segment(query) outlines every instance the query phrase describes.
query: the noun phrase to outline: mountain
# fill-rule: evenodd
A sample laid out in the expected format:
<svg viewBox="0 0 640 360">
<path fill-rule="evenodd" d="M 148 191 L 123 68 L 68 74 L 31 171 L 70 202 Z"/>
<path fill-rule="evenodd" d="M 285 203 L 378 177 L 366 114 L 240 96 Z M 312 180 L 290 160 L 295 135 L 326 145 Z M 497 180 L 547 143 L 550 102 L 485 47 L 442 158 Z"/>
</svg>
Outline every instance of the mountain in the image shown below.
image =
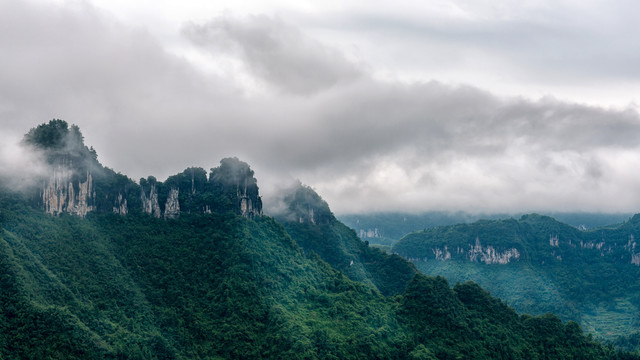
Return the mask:
<svg viewBox="0 0 640 360">
<path fill-rule="evenodd" d="M 575 320 L 591 333 L 610 339 L 636 331 L 640 328 L 640 284 L 637 280 L 640 275 L 640 247 L 636 239 L 640 236 L 640 215 L 636 215 L 625 223 L 587 231 L 583 231 L 546 216 L 532 214 L 523 216 L 519 220 L 511 219 L 486 221 L 427 229 L 409 234 L 394 245 L 393 251 L 410 260 L 425 274 L 442 275 L 452 282 L 474 281 L 506 301 L 518 311 L 535 314 L 554 312 L 565 320 Z"/>
<path fill-rule="evenodd" d="M 353 230 L 349 228 L 335 218 L 328 205 L 314 190 L 300 183 L 283 193 L 283 202 L 286 206 L 286 210 L 274 216 L 304 251 L 317 254 L 325 261 L 351 279 L 369 284 L 384 295 L 393 295 L 401 293 L 417 272 L 414 266 L 397 255 L 389 255 L 378 249 L 370 246 L 368 242 L 361 241 Z"/>
<path fill-rule="evenodd" d="M 193 167 L 162 182 L 150 177 L 137 183 L 100 165 L 94 151 L 84 145 L 80 130 L 58 119 L 29 131 L 24 144 L 41 153 L 49 170 L 27 188 L 13 189 L 5 175 L 0 185 L 0 359 L 316 359 L 578 359 L 638 359 L 632 353 L 619 353 L 585 335 L 575 322 L 562 323 L 555 315 L 538 316 L 520 315 L 471 281 L 451 287 L 445 278 L 424 276 L 402 258 L 371 249 L 331 215 L 329 208 L 308 188 L 300 185 L 287 200 L 291 214 L 298 215 L 297 222 L 285 217 L 279 221 L 263 214 L 257 181 L 247 163 L 229 157 L 209 172 Z M 332 245 L 323 247 L 322 238 Z M 402 285 L 393 285 L 394 277 Z"/>
<path fill-rule="evenodd" d="M 456 212 L 431 211 L 417 214 L 411 213 L 385 212 L 365 214 L 343 214 L 338 216 L 339 220 L 354 230 L 362 240 L 368 241 L 372 244 L 382 245 L 382 247 L 389 247 L 407 234 L 428 228 L 465 223 L 470 223 L 480 220 L 498 220 L 510 217 L 519 217 L 525 214 L 514 215 L 510 214 L 481 214 L 464 212 L 460 211 Z M 611 224 L 619 224 L 629 219 L 633 214 L 622 213 L 618 214 L 586 213 L 563 213 L 558 212 L 545 214 L 565 223 L 584 230 L 597 228 Z"/>
</svg>

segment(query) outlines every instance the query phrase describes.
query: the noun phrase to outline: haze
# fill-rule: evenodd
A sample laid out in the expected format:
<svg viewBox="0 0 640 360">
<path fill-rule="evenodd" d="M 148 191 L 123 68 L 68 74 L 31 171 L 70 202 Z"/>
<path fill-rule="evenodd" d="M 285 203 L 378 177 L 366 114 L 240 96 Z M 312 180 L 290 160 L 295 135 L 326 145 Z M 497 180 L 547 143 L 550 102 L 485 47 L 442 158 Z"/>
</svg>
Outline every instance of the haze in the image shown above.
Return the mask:
<svg viewBox="0 0 640 360">
<path fill-rule="evenodd" d="M 214 167 L 222 157 L 236 156 L 252 165 L 266 202 L 285 183 L 298 179 L 317 190 L 336 212 L 459 210 L 483 212 L 574 211 L 637 212 L 640 200 L 640 118 L 636 104 L 640 90 L 640 50 L 634 37 L 640 30 L 636 16 L 640 11 L 640 3 L 632 1 L 529 1 L 517 3 L 502 1 L 366 2 L 324 2 L 311 5 L 285 1 L 229 2 L 165 1 L 72 1 L 0 0 L 0 140 L 0 171 L 20 171 L 15 144 L 29 128 L 57 117 L 80 126 L 88 146 L 94 146 L 102 163 L 135 179 L 152 175 L 162 180 L 190 166 Z M 22 153 L 26 168 L 34 160 Z"/>
</svg>

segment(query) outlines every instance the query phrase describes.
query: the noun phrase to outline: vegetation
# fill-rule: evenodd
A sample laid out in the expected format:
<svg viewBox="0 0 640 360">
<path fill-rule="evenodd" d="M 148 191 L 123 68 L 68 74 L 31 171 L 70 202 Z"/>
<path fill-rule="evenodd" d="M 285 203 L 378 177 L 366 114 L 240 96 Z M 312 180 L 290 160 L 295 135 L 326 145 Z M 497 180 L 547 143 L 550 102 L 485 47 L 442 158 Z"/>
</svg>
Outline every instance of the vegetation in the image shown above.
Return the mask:
<svg viewBox="0 0 640 360">
<path fill-rule="evenodd" d="M 62 213 L 53 217 L 32 204 L 28 196 L 3 187 L 0 198 L 0 359 L 293 359 L 639 359 L 631 353 L 618 353 L 584 335 L 576 322 L 562 323 L 557 317 L 520 315 L 474 283 L 458 284 L 451 289 L 446 279 L 417 274 L 413 266 L 399 257 L 387 255 L 358 240 L 354 233 L 336 220 L 327 207 L 311 214 L 303 202 L 316 197 L 306 187 L 293 209 L 306 211 L 308 222 L 283 221 L 239 211 L 236 200 L 258 199 L 257 185 L 247 164 L 228 158 L 206 178 L 202 169 L 192 168 L 161 183 L 150 177 L 133 188 L 143 192 L 149 186 L 179 188 L 181 215 L 175 219 L 157 218 L 133 207 L 127 215 L 99 208 L 83 217 Z M 113 174 L 112 179 L 101 184 L 107 193 L 114 190 L 106 185 L 128 180 Z M 200 208 L 209 204 L 211 212 Z"/>
<path fill-rule="evenodd" d="M 519 311 L 534 314 L 555 313 L 565 320 L 575 320 L 591 333 L 610 339 L 639 329 L 640 289 L 637 279 L 640 275 L 640 268 L 634 260 L 640 250 L 635 244 L 635 239 L 640 233 L 640 216 L 636 216 L 623 224 L 586 231 L 582 231 L 548 217 L 533 214 L 523 216 L 519 220 L 479 221 L 474 223 L 439 227 L 409 234 L 394 246 L 394 251 L 408 258 L 414 259 L 414 264 L 426 274 L 441 275 L 454 282 L 474 281 L 489 290 L 494 295 L 506 300 Z M 517 248 L 520 258 L 512 258 L 508 264 L 488 264 L 477 258 L 471 262 L 468 251 L 475 243 L 476 239 L 486 248 L 490 246 L 498 253 Z M 434 250 L 446 246 L 450 249 L 451 259 L 447 261 L 435 260 Z"/>
<path fill-rule="evenodd" d="M 482 219 L 489 220 L 497 220 L 511 217 L 519 217 L 524 214 L 513 215 L 503 214 L 475 214 L 463 212 L 453 212 L 431 211 L 417 214 L 403 213 L 345 214 L 338 217 L 340 221 L 356 231 L 361 238 L 368 241 L 372 244 L 378 244 L 388 246 L 392 245 L 406 235 L 413 232 L 435 227 L 453 225 L 464 223 L 471 223 Z M 630 218 L 633 214 L 565 213 L 548 213 L 547 215 L 574 227 L 586 230 L 598 228 L 606 225 L 622 223 Z"/>
</svg>

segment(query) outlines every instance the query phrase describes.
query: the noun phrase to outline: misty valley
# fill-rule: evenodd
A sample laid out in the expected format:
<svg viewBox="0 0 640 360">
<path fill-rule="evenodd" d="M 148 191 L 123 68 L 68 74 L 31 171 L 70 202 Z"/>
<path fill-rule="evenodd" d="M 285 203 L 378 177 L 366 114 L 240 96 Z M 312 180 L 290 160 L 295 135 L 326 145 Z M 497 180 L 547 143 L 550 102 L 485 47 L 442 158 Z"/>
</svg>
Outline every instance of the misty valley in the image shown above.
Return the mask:
<svg viewBox="0 0 640 360">
<path fill-rule="evenodd" d="M 136 181 L 99 163 L 97 151 L 86 145 L 80 128 L 57 118 L 28 130 L 20 144 L 31 160 L 19 173 L 0 173 L 0 359 L 640 359 L 640 214 L 554 214 L 482 215 L 436 212 L 419 215 L 391 213 L 334 216 L 327 202 L 310 186 L 298 182 L 279 193 L 280 206 L 268 208 L 259 192 L 258 179 L 250 165 L 235 157 L 224 158 L 210 171 L 193 166 L 162 181 L 150 176 Z"/>
</svg>

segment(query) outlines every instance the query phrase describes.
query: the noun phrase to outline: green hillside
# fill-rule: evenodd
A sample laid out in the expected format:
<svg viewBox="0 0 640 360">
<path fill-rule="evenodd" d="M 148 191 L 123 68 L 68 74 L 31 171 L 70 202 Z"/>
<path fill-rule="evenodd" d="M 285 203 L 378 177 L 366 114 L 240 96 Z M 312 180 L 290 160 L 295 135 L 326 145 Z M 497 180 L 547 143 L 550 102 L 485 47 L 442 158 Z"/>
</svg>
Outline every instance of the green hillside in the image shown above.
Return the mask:
<svg viewBox="0 0 640 360">
<path fill-rule="evenodd" d="M 401 293 L 405 289 L 407 284 L 417 272 L 414 266 L 397 255 L 390 255 L 360 240 L 354 231 L 336 219 L 330 210 L 328 205 L 314 190 L 309 187 L 299 184 L 285 193 L 283 201 L 287 206 L 287 210 L 280 214 L 276 215 L 276 219 L 283 224 L 287 231 L 306 253 L 315 253 L 332 266 L 340 271 L 353 280 L 363 282 L 373 287 L 384 295 L 393 295 Z"/>
<path fill-rule="evenodd" d="M 394 251 L 411 260 L 425 274 L 441 275 L 453 282 L 472 280 L 480 284 L 494 295 L 506 300 L 520 312 L 539 314 L 554 312 L 566 320 L 576 320 L 591 333 L 610 339 L 627 334 L 640 328 L 640 284 L 637 280 L 640 275 L 638 256 L 640 249 L 636 244 L 636 239 L 640 233 L 640 216 L 636 216 L 623 224 L 586 231 L 582 231 L 548 217 L 533 214 L 524 216 L 518 220 L 513 219 L 486 221 L 435 228 L 409 234 L 394 246 Z"/>
<path fill-rule="evenodd" d="M 533 316 L 521 315 L 471 281 L 451 287 L 445 278 L 416 274 L 414 266 L 399 257 L 387 255 L 369 247 L 332 216 L 328 206 L 313 211 L 313 221 L 276 220 L 262 214 L 257 180 L 247 164 L 230 157 L 208 173 L 193 167 L 162 182 L 150 177 L 137 183 L 100 165 L 95 156 L 82 157 L 85 147 L 80 136 L 61 147 L 59 141 L 79 130 L 57 120 L 30 131 L 44 134 L 31 144 L 44 151 L 53 173 L 20 193 L 2 185 L 0 204 L 0 359 L 638 359 L 635 355 L 617 352 L 585 335 L 575 322 L 562 323 L 555 315 Z M 309 207 L 322 199 L 303 186 L 288 201 L 294 211 L 310 214 Z M 80 149 L 80 158 L 69 155 L 62 148 Z"/>
<path fill-rule="evenodd" d="M 519 217 L 525 214 L 512 215 L 491 213 L 478 213 L 435 211 L 416 213 L 385 212 L 361 214 L 341 214 L 337 218 L 346 225 L 355 230 L 360 238 L 371 243 L 388 247 L 409 233 L 439 226 L 455 225 L 463 223 L 470 223 L 480 220 L 498 220 L 510 217 Z M 557 213 L 545 213 L 544 215 L 550 216 L 562 222 L 581 229 L 593 229 L 612 224 L 619 224 L 629 219 L 634 214 L 621 213 L 617 214 L 595 213 Z"/>
</svg>

